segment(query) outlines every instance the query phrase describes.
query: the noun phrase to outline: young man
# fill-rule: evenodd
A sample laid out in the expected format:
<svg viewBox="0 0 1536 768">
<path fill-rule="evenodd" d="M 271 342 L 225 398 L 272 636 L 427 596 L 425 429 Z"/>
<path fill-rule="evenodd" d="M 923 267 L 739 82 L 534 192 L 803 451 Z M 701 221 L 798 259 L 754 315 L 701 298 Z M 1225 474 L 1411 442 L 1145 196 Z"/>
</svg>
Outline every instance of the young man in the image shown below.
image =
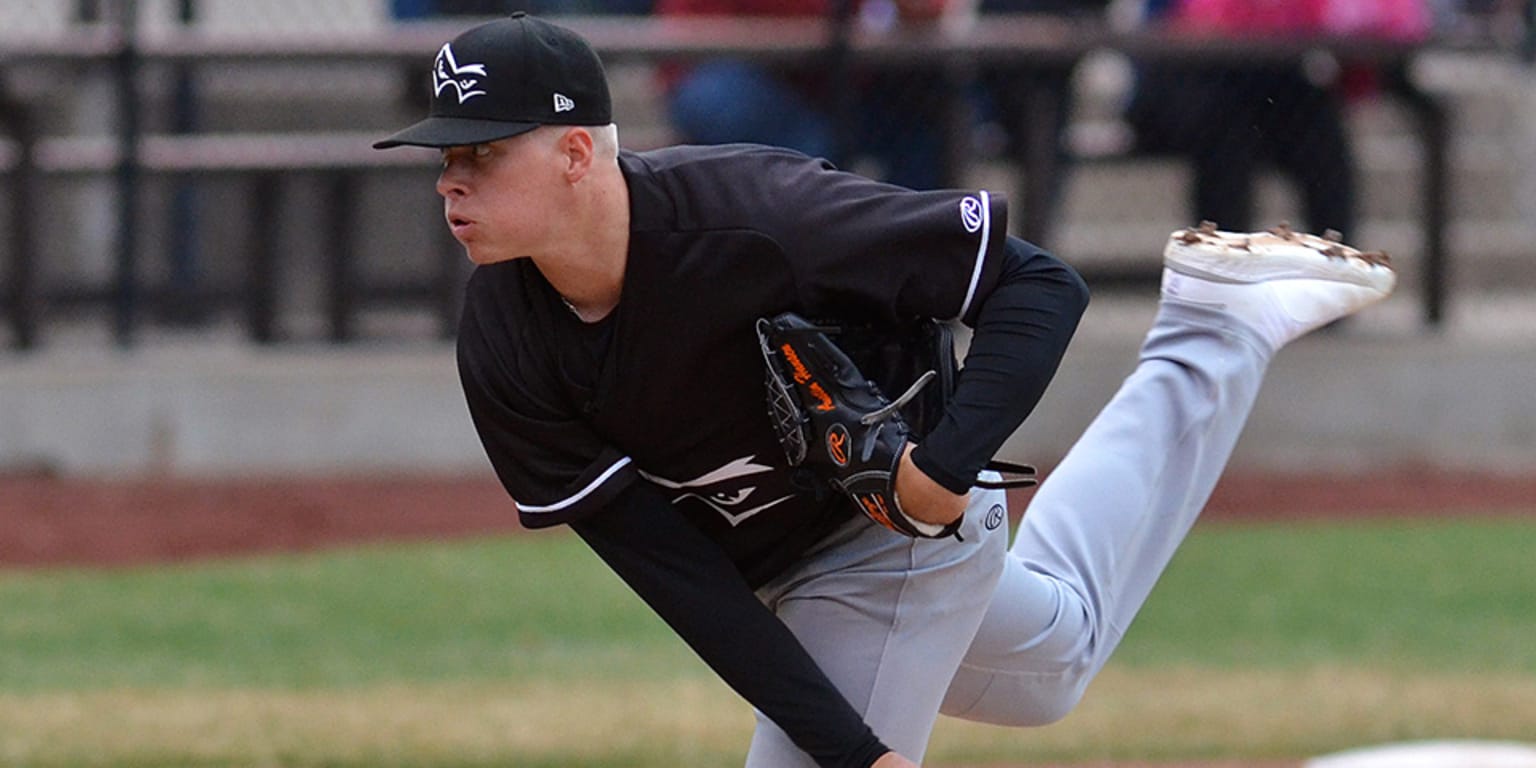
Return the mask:
<svg viewBox="0 0 1536 768">
<path fill-rule="evenodd" d="M 448 224 L 478 267 L 469 283 L 459 343 L 460 372 L 471 414 L 491 462 L 529 528 L 567 524 L 760 714 L 747 766 L 912 766 L 921 759 L 937 713 L 996 723 L 1036 726 L 1064 716 L 1108 657 L 1208 497 L 1235 442 L 1273 353 L 1291 339 L 1388 295 L 1392 271 L 1352 249 L 1306 236 L 1180 231 L 1168 244 L 1162 303 L 1132 376 L 1036 494 L 1010 547 L 1003 492 L 972 487 L 984 465 L 1033 408 L 1056 369 L 1088 298 L 1082 282 L 1067 265 L 1006 233 L 1005 203 L 984 191 L 914 191 L 868 181 L 794 152 L 757 146 L 679 147 L 644 153 L 619 152 L 604 74 L 596 54 L 573 32 L 516 14 L 467 31 L 438 51 L 431 116 L 382 142 L 443 148 L 440 192 Z M 894 483 L 901 511 L 915 526 L 960 523 L 958 537 L 908 538 L 863 518 L 848 500 L 789 464 L 767 418 L 756 321 L 783 312 L 881 325 L 922 317 L 960 320 L 975 330 L 942 422 L 902 452 Z"/>
</svg>

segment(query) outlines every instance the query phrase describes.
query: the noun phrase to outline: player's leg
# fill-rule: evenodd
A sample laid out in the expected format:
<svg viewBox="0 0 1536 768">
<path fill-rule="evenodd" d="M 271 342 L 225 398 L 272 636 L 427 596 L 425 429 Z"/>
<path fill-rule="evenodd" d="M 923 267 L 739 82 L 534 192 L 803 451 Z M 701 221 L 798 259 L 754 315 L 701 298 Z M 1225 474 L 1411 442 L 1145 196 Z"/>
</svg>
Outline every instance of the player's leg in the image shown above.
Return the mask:
<svg viewBox="0 0 1536 768">
<path fill-rule="evenodd" d="M 860 518 L 837 531 L 799 566 L 760 590 L 761 596 L 796 635 L 821 668 L 888 746 L 916 762 L 921 760 L 944 693 L 987 608 L 1005 555 L 1007 528 L 1002 491 L 976 489 L 959 533 L 964 539 L 920 540 L 908 539 Z M 814 763 L 773 723 L 760 715 L 746 763 L 749 768 L 814 768 Z"/>
<path fill-rule="evenodd" d="M 1386 296 L 1393 284 L 1391 271 L 1361 258 L 1323 255 L 1336 247 L 1313 237 L 1292 242 L 1272 237 L 1249 239 L 1203 231 L 1169 243 L 1161 308 L 1141 351 L 1138 366 L 1039 490 L 1025 513 L 991 608 L 946 698 L 944 713 L 997 724 L 1038 725 L 1058 719 L 1073 707 L 1089 681 L 1109 657 L 1209 497 L 1240 434 L 1272 354 L 1291 339 Z"/>
</svg>

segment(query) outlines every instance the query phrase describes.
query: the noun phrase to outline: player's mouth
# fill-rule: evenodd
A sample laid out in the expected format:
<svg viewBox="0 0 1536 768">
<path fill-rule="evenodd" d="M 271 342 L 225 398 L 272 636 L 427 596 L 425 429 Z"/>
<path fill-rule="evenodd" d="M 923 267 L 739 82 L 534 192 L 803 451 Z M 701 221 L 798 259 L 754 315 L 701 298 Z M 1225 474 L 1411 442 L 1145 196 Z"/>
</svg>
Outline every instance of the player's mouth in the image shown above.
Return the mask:
<svg viewBox="0 0 1536 768">
<path fill-rule="evenodd" d="M 469 233 L 475 224 L 472 220 L 462 216 L 455 215 L 450 213 L 446 218 L 451 231 L 455 238 L 463 240 Z"/>
</svg>

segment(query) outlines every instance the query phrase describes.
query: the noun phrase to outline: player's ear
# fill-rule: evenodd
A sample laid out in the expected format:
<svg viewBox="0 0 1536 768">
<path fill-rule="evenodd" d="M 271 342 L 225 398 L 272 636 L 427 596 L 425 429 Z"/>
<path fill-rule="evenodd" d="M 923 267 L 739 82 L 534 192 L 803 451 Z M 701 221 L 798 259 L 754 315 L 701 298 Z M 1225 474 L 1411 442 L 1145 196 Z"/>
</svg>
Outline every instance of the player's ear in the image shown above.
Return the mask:
<svg viewBox="0 0 1536 768">
<path fill-rule="evenodd" d="M 566 128 L 562 133 L 558 142 L 558 149 L 565 162 L 565 174 L 568 181 L 574 183 L 581 180 L 591 169 L 595 156 L 594 141 L 590 131 L 584 127 L 577 126 Z"/>
</svg>

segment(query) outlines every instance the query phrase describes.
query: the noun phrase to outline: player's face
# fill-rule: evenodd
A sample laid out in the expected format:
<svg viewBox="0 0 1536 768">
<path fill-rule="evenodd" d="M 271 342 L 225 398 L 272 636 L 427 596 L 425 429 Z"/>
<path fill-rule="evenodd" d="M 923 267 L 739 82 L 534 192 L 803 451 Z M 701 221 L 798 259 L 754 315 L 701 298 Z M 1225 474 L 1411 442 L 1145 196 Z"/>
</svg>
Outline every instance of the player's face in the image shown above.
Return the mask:
<svg viewBox="0 0 1536 768">
<path fill-rule="evenodd" d="M 444 199 L 445 218 L 454 237 L 465 246 L 469 259 L 477 264 L 488 264 L 538 254 L 551 237 L 549 225 L 555 212 L 551 208 L 558 193 L 558 159 L 541 131 L 536 131 L 488 143 L 447 148 L 442 151 L 442 168 L 436 189 Z"/>
</svg>

